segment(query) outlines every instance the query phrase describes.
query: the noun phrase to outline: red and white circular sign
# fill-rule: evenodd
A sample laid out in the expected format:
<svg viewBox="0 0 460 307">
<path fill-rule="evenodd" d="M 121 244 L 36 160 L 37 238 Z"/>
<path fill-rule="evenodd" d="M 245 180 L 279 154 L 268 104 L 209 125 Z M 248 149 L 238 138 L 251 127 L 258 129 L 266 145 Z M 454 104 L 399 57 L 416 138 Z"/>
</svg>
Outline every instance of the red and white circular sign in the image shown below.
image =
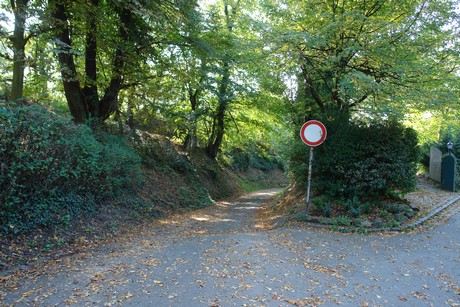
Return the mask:
<svg viewBox="0 0 460 307">
<path fill-rule="evenodd" d="M 300 135 L 302 140 L 306 145 L 314 147 L 319 145 L 326 139 L 327 133 L 326 127 L 320 122 L 316 120 L 310 120 L 303 124 L 300 131 Z"/>
</svg>

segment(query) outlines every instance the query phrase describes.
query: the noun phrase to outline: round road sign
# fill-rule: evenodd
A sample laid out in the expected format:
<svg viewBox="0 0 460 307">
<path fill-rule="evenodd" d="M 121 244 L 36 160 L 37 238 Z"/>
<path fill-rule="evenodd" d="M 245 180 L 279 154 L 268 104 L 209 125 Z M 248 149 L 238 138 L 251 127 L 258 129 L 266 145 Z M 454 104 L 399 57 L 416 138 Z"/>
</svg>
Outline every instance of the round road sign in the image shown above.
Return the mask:
<svg viewBox="0 0 460 307">
<path fill-rule="evenodd" d="M 303 124 L 300 131 L 300 135 L 302 140 L 306 145 L 314 147 L 320 145 L 325 139 L 327 135 L 327 131 L 325 126 L 320 122 L 316 120 L 310 120 Z"/>
</svg>

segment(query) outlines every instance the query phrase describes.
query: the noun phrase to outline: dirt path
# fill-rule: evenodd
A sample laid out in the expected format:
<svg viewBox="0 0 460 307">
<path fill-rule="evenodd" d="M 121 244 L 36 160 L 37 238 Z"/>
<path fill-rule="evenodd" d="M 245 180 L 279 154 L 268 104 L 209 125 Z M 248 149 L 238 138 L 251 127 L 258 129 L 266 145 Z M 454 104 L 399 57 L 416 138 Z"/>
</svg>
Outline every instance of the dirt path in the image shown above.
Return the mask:
<svg viewBox="0 0 460 307">
<path fill-rule="evenodd" d="M 224 203 L 192 213 L 186 217 L 161 222 L 124 238 L 120 242 L 44 264 L 33 269 L 4 278 L 0 287 L 0 305 L 34 306 L 73 305 L 109 306 L 113 305 L 174 306 L 335 306 L 339 304 L 358 306 L 460 306 L 460 216 L 458 212 L 452 215 L 446 223 L 426 231 L 413 234 L 376 235 L 370 236 L 334 233 L 325 231 L 304 229 L 287 229 L 260 231 L 255 215 L 257 207 L 277 191 L 271 190 L 252 194 L 231 203 Z"/>
</svg>

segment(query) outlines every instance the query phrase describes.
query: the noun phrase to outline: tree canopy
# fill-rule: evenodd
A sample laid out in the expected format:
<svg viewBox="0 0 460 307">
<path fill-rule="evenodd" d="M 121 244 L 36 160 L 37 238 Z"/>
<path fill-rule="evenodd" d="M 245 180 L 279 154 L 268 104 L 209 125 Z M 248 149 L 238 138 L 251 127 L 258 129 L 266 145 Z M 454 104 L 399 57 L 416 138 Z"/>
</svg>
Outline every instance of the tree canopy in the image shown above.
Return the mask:
<svg viewBox="0 0 460 307">
<path fill-rule="evenodd" d="M 4 99 L 34 101 L 68 109 L 75 122 L 96 125 L 112 121 L 164 134 L 180 142 L 190 151 L 199 146 L 205 148 L 210 157 L 216 158 L 220 151 L 264 142 L 277 149 L 286 148 L 290 138 L 289 134 L 305 120 L 319 114 L 373 120 L 396 116 L 416 126 L 419 118 L 448 122 L 458 121 L 459 97 L 459 4 L 449 0 L 310 0 L 294 1 L 288 0 L 142 1 L 86 0 L 81 1 L 53 0 L 43 1 L 17 0 L 1 2 L 0 61 L 0 90 Z"/>
</svg>

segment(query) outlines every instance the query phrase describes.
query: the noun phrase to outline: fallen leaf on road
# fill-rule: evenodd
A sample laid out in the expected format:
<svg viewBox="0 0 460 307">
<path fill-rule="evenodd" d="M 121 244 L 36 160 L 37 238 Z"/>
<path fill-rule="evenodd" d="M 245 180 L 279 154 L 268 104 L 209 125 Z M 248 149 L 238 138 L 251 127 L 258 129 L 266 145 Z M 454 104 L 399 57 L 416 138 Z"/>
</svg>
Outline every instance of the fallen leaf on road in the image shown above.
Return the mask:
<svg viewBox="0 0 460 307">
<path fill-rule="evenodd" d="M 164 285 L 165 284 L 161 281 L 155 280 L 153 281 L 154 285 L 159 285 L 157 286 L 163 287 Z"/>
<path fill-rule="evenodd" d="M 284 300 L 287 302 L 295 306 L 317 306 L 323 304 L 325 301 L 323 299 L 315 297 L 316 298 L 306 298 L 294 300 Z"/>
</svg>

